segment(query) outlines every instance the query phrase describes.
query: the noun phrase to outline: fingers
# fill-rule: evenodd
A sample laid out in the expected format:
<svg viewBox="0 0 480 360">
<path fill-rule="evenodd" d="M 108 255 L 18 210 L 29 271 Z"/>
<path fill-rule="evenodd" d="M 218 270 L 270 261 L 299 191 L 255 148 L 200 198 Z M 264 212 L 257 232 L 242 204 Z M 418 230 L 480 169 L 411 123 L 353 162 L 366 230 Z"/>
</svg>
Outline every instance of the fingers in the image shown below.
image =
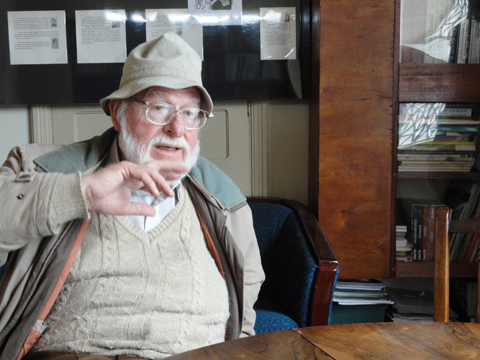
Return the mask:
<svg viewBox="0 0 480 360">
<path fill-rule="evenodd" d="M 173 197 L 174 193 L 167 182 L 179 179 L 183 173 L 187 173 L 188 169 L 183 164 L 164 161 L 154 161 L 147 164 L 139 165 L 124 161 L 108 167 L 99 170 L 89 175 L 82 176 L 81 182 L 82 190 L 87 207 L 91 211 L 96 211 L 100 213 L 118 215 L 134 215 L 155 216 L 155 211 L 151 206 L 144 204 L 131 203 L 130 200 L 131 191 L 141 189 L 148 191 L 155 197 L 158 197 L 162 191 L 166 196 Z"/>
<path fill-rule="evenodd" d="M 131 181 L 132 186 L 134 186 L 133 190 L 144 188 L 154 196 L 158 197 L 162 191 L 167 196 L 174 196 L 174 194 L 168 183 L 168 181 L 176 180 L 180 178 L 182 174 L 188 171 L 188 168 L 183 165 L 170 162 L 160 161 L 155 161 L 141 165 L 136 165 L 129 163 L 125 164 L 128 174 L 125 176 L 139 181 L 137 182 Z"/>
<path fill-rule="evenodd" d="M 131 202 L 126 211 L 124 215 L 138 215 L 154 217 L 156 213 L 155 209 L 151 206 L 143 203 Z"/>
</svg>

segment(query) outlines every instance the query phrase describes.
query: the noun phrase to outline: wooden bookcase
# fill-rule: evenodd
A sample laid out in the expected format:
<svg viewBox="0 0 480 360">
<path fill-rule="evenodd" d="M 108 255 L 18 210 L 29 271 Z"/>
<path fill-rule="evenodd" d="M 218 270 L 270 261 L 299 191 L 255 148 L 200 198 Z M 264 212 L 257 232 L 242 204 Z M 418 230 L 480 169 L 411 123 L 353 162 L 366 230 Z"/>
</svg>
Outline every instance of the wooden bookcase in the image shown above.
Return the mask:
<svg viewBox="0 0 480 360">
<path fill-rule="evenodd" d="M 423 178 L 474 177 L 478 179 L 478 174 L 413 173 L 398 173 L 396 157 L 398 105 L 402 102 L 480 102 L 480 65 L 458 64 L 399 64 L 400 1 L 319 0 L 312 3 L 312 66 L 313 86 L 310 107 L 310 163 L 309 206 L 318 213 L 319 222 L 334 247 L 341 269 L 339 278 L 433 277 L 433 263 L 397 263 L 395 257 L 396 193 L 397 178 Z M 452 264 L 451 277 L 476 276 L 476 263 Z"/>
</svg>

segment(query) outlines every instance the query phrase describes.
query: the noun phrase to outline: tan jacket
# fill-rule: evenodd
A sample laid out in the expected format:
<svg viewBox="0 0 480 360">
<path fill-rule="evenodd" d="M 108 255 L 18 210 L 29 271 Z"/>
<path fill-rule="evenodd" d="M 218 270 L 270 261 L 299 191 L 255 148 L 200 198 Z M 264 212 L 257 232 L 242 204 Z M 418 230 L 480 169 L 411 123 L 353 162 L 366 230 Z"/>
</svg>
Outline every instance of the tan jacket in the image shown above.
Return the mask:
<svg viewBox="0 0 480 360">
<path fill-rule="evenodd" d="M 8 260 L 8 266 L 0 282 L 0 359 L 14 359 L 21 351 L 28 334 L 34 329 L 40 333 L 44 330 L 43 321 L 37 321 L 47 299 L 55 285 L 69 255 L 76 237 L 87 215 L 86 211 L 80 211 L 82 219 L 78 219 L 79 210 L 85 208 L 85 204 L 75 204 L 67 198 L 60 208 L 52 209 L 51 205 L 55 187 L 60 186 L 67 187 L 71 191 L 80 191 L 80 173 L 90 173 L 101 166 L 116 135 L 113 127 L 100 136 L 87 141 L 62 147 L 50 145 L 27 145 L 13 149 L 4 165 L 0 169 L 0 264 Z M 255 313 L 253 306 L 264 278 L 258 247 L 253 227 L 250 208 L 246 204 L 245 197 L 227 176 L 206 159 L 200 158 L 197 164 L 183 181 L 208 230 L 222 263 L 229 292 L 231 313 L 227 326 L 226 340 L 254 334 Z M 62 213 L 69 220 L 62 224 L 51 224 L 51 215 L 54 211 Z M 65 173 L 70 178 L 66 181 Z"/>
</svg>

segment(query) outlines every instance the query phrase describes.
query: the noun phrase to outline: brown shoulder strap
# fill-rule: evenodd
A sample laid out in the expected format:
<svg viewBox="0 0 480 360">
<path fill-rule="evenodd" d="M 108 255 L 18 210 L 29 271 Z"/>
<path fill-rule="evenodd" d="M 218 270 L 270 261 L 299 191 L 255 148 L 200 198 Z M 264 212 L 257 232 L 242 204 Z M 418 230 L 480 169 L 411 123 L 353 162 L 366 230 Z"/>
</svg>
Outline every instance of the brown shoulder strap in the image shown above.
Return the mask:
<svg viewBox="0 0 480 360">
<path fill-rule="evenodd" d="M 76 238 L 68 258 L 61 272 L 53 289 L 48 298 L 42 311 L 39 316 L 38 320 L 43 322 L 46 318 L 55 302 L 70 271 L 82 242 L 88 226 L 89 220 L 84 220 L 84 221 Z M 20 360 L 33 346 L 42 334 L 34 329 L 32 329 L 28 335 L 16 359 Z"/>
<path fill-rule="evenodd" d="M 213 243 L 212 239 L 206 226 L 204 223 L 202 218 L 198 210 L 195 208 L 198 217 L 204 234 L 207 246 L 211 254 L 214 259 L 219 271 L 225 281 L 225 274 L 217 251 Z"/>
</svg>

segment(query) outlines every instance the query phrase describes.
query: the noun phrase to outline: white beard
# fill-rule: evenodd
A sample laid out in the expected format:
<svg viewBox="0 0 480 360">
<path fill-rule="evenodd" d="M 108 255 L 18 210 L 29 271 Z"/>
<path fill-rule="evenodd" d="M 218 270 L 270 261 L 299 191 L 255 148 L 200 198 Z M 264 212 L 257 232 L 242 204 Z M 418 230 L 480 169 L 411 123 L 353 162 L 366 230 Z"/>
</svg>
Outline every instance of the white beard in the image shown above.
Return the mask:
<svg viewBox="0 0 480 360">
<path fill-rule="evenodd" d="M 174 139 L 164 134 L 160 134 L 151 139 L 148 143 L 142 143 L 132 135 L 128 126 L 124 120 L 123 116 L 118 116 L 121 123 L 121 130 L 118 139 L 118 144 L 125 158 L 129 161 L 140 165 L 154 160 L 150 154 L 153 146 L 159 143 L 183 149 L 184 157 L 183 165 L 185 165 L 188 169 L 187 173 L 183 173 L 180 179 L 172 181 L 168 181 L 169 185 L 173 188 L 184 178 L 197 161 L 200 149 L 200 143 L 199 138 L 193 151 L 190 151 L 189 145 L 184 137 Z"/>
</svg>

